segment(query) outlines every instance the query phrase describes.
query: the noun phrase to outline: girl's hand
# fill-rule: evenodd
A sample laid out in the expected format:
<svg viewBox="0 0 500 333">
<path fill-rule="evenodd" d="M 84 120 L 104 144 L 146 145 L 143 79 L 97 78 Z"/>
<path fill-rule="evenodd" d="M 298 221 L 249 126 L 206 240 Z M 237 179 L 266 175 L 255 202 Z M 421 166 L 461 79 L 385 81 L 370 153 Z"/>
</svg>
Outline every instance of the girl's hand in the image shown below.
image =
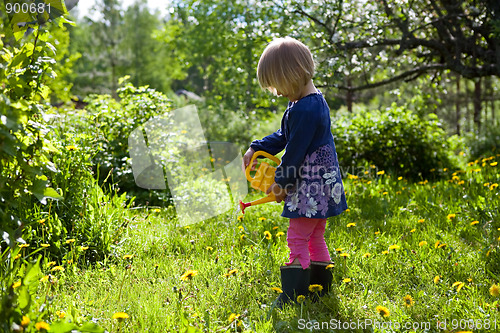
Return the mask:
<svg viewBox="0 0 500 333">
<path fill-rule="evenodd" d="M 274 193 L 272 194 L 274 194 L 276 198 L 276 202 L 279 203 L 284 200 L 287 194 L 285 190 L 280 187 L 277 183 L 273 183 L 266 192 L 266 194 Z"/>
<path fill-rule="evenodd" d="M 255 151 L 250 147 L 246 152 L 243 157 L 242 168 L 243 172 L 245 172 L 245 170 L 249 164 L 252 157 L 255 152 Z M 254 160 L 251 170 L 254 170 L 256 163 L 257 165 L 257 160 Z"/>
</svg>

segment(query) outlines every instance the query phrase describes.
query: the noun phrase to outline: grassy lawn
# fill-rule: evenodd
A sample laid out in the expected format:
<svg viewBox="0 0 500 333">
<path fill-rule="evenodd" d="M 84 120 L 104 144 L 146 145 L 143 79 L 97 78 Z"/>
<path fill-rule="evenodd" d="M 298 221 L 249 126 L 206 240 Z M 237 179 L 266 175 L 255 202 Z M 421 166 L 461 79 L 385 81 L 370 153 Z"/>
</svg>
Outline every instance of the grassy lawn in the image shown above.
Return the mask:
<svg viewBox="0 0 500 333">
<path fill-rule="evenodd" d="M 40 288 L 40 297 L 46 293 L 53 300 L 49 304 L 54 317 L 59 315 L 94 321 L 111 332 L 197 332 L 252 331 L 256 332 L 333 331 L 341 327 L 348 331 L 417 331 L 443 332 L 446 324 L 448 331 L 494 331 L 500 327 L 499 297 L 494 285 L 500 284 L 500 266 L 499 167 L 495 163 L 498 155 L 486 160 L 479 160 L 457 173 L 440 170 L 445 176 L 443 181 L 410 183 L 403 179 L 395 179 L 374 169 L 359 177 L 350 176 L 344 180 L 350 210 L 329 220 L 325 237 L 335 264 L 333 292 L 317 303 L 305 302 L 287 307 L 282 312 L 271 307 L 277 293 L 272 287 L 280 287 L 279 268 L 287 259 L 288 250 L 286 241 L 287 219 L 280 217 L 281 205 L 274 203 L 248 208 L 243 217 L 236 212 L 201 223 L 178 228 L 169 210 L 136 211 L 123 242 L 105 262 L 86 269 L 67 269 L 63 272 L 51 272 L 60 279 L 54 286 Z M 129 318 L 122 320 L 111 318 L 118 312 L 125 312 Z"/>
</svg>

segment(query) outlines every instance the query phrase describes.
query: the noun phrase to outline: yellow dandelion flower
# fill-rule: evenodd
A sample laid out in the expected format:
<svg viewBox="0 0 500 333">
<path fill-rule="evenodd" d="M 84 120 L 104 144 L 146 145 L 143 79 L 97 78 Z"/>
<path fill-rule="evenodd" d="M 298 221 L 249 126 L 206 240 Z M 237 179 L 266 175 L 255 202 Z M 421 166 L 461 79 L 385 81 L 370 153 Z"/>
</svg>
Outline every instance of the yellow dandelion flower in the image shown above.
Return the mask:
<svg viewBox="0 0 500 333">
<path fill-rule="evenodd" d="M 129 317 L 129 315 L 127 313 L 123 312 L 117 312 L 113 314 L 112 319 L 117 319 L 115 320 L 121 321 L 125 319 L 128 319 Z"/>
<path fill-rule="evenodd" d="M 80 249 L 81 251 L 85 251 L 89 249 L 89 247 L 87 246 L 81 246 Z"/>
<path fill-rule="evenodd" d="M 27 325 L 31 322 L 30 321 L 29 317 L 28 317 L 24 315 L 23 316 L 21 323 L 21 326 L 24 327 L 29 326 Z"/>
<path fill-rule="evenodd" d="M 409 231 L 411 232 L 412 233 L 413 233 L 417 230 L 415 228 Z"/>
<path fill-rule="evenodd" d="M 356 226 L 356 223 L 348 223 L 347 225 L 348 229 L 350 227 Z"/>
<path fill-rule="evenodd" d="M 127 254 L 129 255 L 124 255 L 123 258 L 125 260 L 130 260 L 135 256 L 132 254 Z"/>
<path fill-rule="evenodd" d="M 385 173 L 385 171 L 383 170 L 379 171 L 378 170 L 377 175 L 384 175 Z"/>
<path fill-rule="evenodd" d="M 275 226 L 271 229 L 276 230 L 278 229 L 278 226 Z"/>
<path fill-rule="evenodd" d="M 244 227 L 240 225 L 239 227 L 238 225 L 238 229 L 242 232 L 244 232 Z"/>
<path fill-rule="evenodd" d="M 39 331 L 44 330 L 49 331 L 50 329 L 50 325 L 45 322 L 41 321 L 43 322 L 39 322 L 35 324 L 35 328 Z"/>
<path fill-rule="evenodd" d="M 281 289 L 278 287 L 271 287 L 271 288 L 274 292 L 281 293 L 283 292 L 282 289 Z"/>
<path fill-rule="evenodd" d="M 369 186 L 372 182 L 373 181 L 368 181 L 367 183 Z"/>
<path fill-rule="evenodd" d="M 449 219 L 450 220 L 455 218 L 456 216 L 456 214 L 452 213 L 447 215 L 447 219 Z"/>
<path fill-rule="evenodd" d="M 452 288 L 457 287 L 457 292 L 458 292 L 462 289 L 465 284 L 464 282 L 458 281 L 452 284 Z"/>
<path fill-rule="evenodd" d="M 52 268 L 51 271 L 61 271 L 61 272 L 65 270 L 64 267 L 60 266 L 56 266 Z"/>
<path fill-rule="evenodd" d="M 490 186 L 490 190 L 493 190 L 498 187 L 498 183 L 495 183 Z"/>
<path fill-rule="evenodd" d="M 344 283 L 348 283 L 352 281 L 350 278 L 345 278 L 341 281 Z"/>
<path fill-rule="evenodd" d="M 395 193 L 396 195 L 400 195 L 403 193 L 400 191 L 396 191 Z"/>
<path fill-rule="evenodd" d="M 398 180 L 399 181 L 403 179 L 403 177 L 401 176 L 397 178 Z"/>
<path fill-rule="evenodd" d="M 390 312 L 389 309 L 383 306 L 377 306 L 376 309 L 380 316 L 384 317 L 388 317 L 390 316 Z"/>
<path fill-rule="evenodd" d="M 266 239 L 269 240 L 273 237 L 272 236 L 270 232 L 269 231 L 265 231 L 264 234 Z"/>
<path fill-rule="evenodd" d="M 17 254 L 14 258 L 14 260 L 16 260 L 20 258 L 21 256 L 21 254 Z"/>
<path fill-rule="evenodd" d="M 435 172 L 436 170 L 437 169 L 434 168 L 430 169 L 430 172 Z"/>
<path fill-rule="evenodd" d="M 267 219 L 264 217 L 259 217 L 259 221 L 264 221 Z"/>
<path fill-rule="evenodd" d="M 240 236 L 240 240 L 243 240 L 247 237 L 246 236 L 245 234 L 241 234 Z"/>
<path fill-rule="evenodd" d="M 56 311 L 56 315 L 61 319 L 65 318 L 66 314 L 64 311 Z"/>
<path fill-rule="evenodd" d="M 50 244 L 40 244 L 41 247 L 45 248 L 50 247 Z"/>
<path fill-rule="evenodd" d="M 325 268 L 325 269 L 329 269 L 334 268 L 334 264 L 328 264 Z"/>
<path fill-rule="evenodd" d="M 444 168 L 443 171 L 446 172 L 448 171 L 448 168 Z"/>
<path fill-rule="evenodd" d="M 338 255 L 341 257 L 342 257 L 346 258 L 350 256 L 348 253 L 342 253 Z"/>
<path fill-rule="evenodd" d="M 373 234 L 378 235 L 380 234 L 380 231 L 377 231 Z"/>
<path fill-rule="evenodd" d="M 239 215 L 237 218 L 238 221 L 242 221 L 244 217 L 243 215 Z"/>
<path fill-rule="evenodd" d="M 47 265 L 49 267 L 56 265 L 56 262 L 54 261 L 50 261 L 52 262 L 48 262 Z"/>
<path fill-rule="evenodd" d="M 500 286 L 496 284 L 493 284 L 489 289 L 490 296 L 491 295 L 495 297 L 498 297 L 500 294 Z"/>
<path fill-rule="evenodd" d="M 20 247 L 18 248 L 25 248 L 29 247 L 29 244 L 24 243 L 22 244 L 17 245 Z"/>
<path fill-rule="evenodd" d="M 42 219 L 38 221 L 38 223 L 43 224 L 46 222 L 46 219 Z"/>
<path fill-rule="evenodd" d="M 344 211 L 348 213 L 349 211 L 350 213 L 350 209 L 348 208 Z"/>
<path fill-rule="evenodd" d="M 419 218 L 418 223 L 422 223 L 426 220 L 424 219 L 420 219 Z"/>
<path fill-rule="evenodd" d="M 21 281 L 16 281 L 18 282 L 13 283 L 12 288 L 15 289 L 19 287 L 20 285 L 21 287 Z"/>
<path fill-rule="evenodd" d="M 498 165 L 498 162 L 493 162 L 489 164 L 491 165 L 489 166 L 493 166 L 493 167 Z"/>
<path fill-rule="evenodd" d="M 209 246 L 208 247 L 207 245 L 206 250 L 211 251 L 213 250 L 213 247 Z"/>
<path fill-rule="evenodd" d="M 367 258 L 371 256 L 371 254 L 369 253 L 364 253 L 362 257 L 365 258 Z"/>
<path fill-rule="evenodd" d="M 441 242 L 439 239 L 438 242 L 437 240 L 434 246 L 435 248 L 439 248 L 438 247 Z"/>
<path fill-rule="evenodd" d="M 386 250 L 385 250 L 381 252 L 383 253 L 381 254 L 387 254 L 390 252 Z"/>
<path fill-rule="evenodd" d="M 414 305 L 414 301 L 412 297 L 410 295 L 406 295 L 403 299 L 404 304 L 406 307 L 410 307 Z"/>
<path fill-rule="evenodd" d="M 301 295 L 297 296 L 297 302 L 300 304 L 304 302 L 305 301 L 305 297 L 304 295 Z"/>
<path fill-rule="evenodd" d="M 438 275 L 439 276 L 435 276 L 433 280 L 433 281 L 436 285 L 440 280 L 440 276 Z"/>
<path fill-rule="evenodd" d="M 345 249 L 341 248 L 336 248 L 335 251 L 337 252 L 341 252 Z"/>
<path fill-rule="evenodd" d="M 319 284 L 310 284 L 308 288 L 310 292 L 321 292 L 323 290 L 323 286 Z"/>
<path fill-rule="evenodd" d="M 279 231 L 281 232 L 276 233 L 276 237 L 279 237 L 284 235 L 284 232 Z"/>
<path fill-rule="evenodd" d="M 73 145 L 69 145 L 65 147 L 68 151 L 76 151 L 77 149 L 77 147 Z"/>
<path fill-rule="evenodd" d="M 75 239 L 69 239 L 64 242 L 67 244 L 69 244 L 75 242 Z"/>
<path fill-rule="evenodd" d="M 230 275 L 234 275 L 239 271 L 236 269 L 231 269 L 233 270 L 229 270 L 227 274 L 226 272 L 224 275 L 226 277 L 232 276 Z"/>
<path fill-rule="evenodd" d="M 438 245 L 438 248 L 442 248 L 447 246 L 447 244 L 446 243 L 442 243 Z"/>
<path fill-rule="evenodd" d="M 475 225 L 479 223 L 479 221 L 475 220 L 477 221 L 473 221 L 469 224 L 472 226 Z"/>
<path fill-rule="evenodd" d="M 198 275 L 198 271 L 194 270 L 187 270 L 181 277 L 180 279 L 183 281 L 190 280 L 195 276 Z"/>
<path fill-rule="evenodd" d="M 420 246 L 418 247 L 422 247 L 428 244 L 426 241 L 422 241 L 421 242 L 420 241 L 418 245 Z"/>
<path fill-rule="evenodd" d="M 239 314 L 231 313 L 229 317 L 228 318 L 228 322 L 231 323 L 236 320 L 238 320 L 240 316 Z"/>
<path fill-rule="evenodd" d="M 484 187 L 487 187 L 491 184 L 488 182 L 483 184 Z"/>
<path fill-rule="evenodd" d="M 45 282 L 49 280 L 49 275 L 47 275 L 43 277 L 38 281 L 42 282 Z"/>
<path fill-rule="evenodd" d="M 393 250 L 401 248 L 400 247 L 400 246 L 395 244 L 390 246 L 389 245 L 389 250 Z"/>
</svg>

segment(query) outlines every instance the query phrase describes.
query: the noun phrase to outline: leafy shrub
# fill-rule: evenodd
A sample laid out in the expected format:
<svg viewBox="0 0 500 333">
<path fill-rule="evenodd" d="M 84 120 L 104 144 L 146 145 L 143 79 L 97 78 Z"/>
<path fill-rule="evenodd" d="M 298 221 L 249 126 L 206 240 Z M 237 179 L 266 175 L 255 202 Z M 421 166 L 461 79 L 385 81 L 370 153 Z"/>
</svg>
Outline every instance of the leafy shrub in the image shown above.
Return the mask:
<svg viewBox="0 0 500 333">
<path fill-rule="evenodd" d="M 392 107 L 384 112 L 379 111 L 361 112 L 354 114 L 341 115 L 332 120 L 332 131 L 336 141 L 338 157 L 344 170 L 352 174 L 359 172 L 361 167 L 367 164 L 374 165 L 378 168 L 413 180 L 434 178 L 439 175 L 439 170 L 444 168 L 455 169 L 458 163 L 451 154 L 450 149 L 452 142 L 447 136 L 435 114 L 430 114 L 424 119 L 404 108 L 393 105 Z"/>
<path fill-rule="evenodd" d="M 480 134 L 470 132 L 466 134 L 466 145 L 470 151 L 470 159 L 476 159 L 482 157 L 488 157 L 493 154 L 499 152 L 500 146 L 500 127 L 490 126 L 485 126 Z"/>
</svg>

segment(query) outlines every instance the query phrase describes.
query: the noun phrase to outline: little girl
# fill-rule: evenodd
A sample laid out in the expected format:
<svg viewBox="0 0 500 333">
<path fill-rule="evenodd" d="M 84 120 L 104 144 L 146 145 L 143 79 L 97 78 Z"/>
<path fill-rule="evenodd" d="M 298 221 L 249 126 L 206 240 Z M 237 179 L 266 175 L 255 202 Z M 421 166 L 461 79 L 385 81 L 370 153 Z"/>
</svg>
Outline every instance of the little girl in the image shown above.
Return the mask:
<svg viewBox="0 0 500 333">
<path fill-rule="evenodd" d="M 253 141 L 243 158 L 243 168 L 247 167 L 252 156 L 257 151 L 264 151 L 274 155 L 285 149 L 281 164 L 277 167 L 274 184 L 269 188 L 268 193 L 274 192 L 277 202 L 285 201 L 282 217 L 291 218 L 287 234 L 287 242 L 290 249 L 289 262 L 280 268 L 283 293 L 277 298 L 277 305 L 280 309 L 284 304 L 296 300 L 297 295 L 307 295 L 309 286 L 315 284 L 322 285 L 321 295 L 329 291 L 332 281 L 332 275 L 327 266 L 332 262 L 324 238 L 325 227 L 327 218 L 338 215 L 347 209 L 347 205 L 332 134 L 329 108 L 322 94 L 314 85 L 312 79 L 315 67 L 311 52 L 304 44 L 290 37 L 276 39 L 267 46 L 258 62 L 257 75 L 261 87 L 266 88 L 276 95 L 288 98 L 289 102 L 282 119 L 280 129 L 260 140 Z"/>
</svg>

